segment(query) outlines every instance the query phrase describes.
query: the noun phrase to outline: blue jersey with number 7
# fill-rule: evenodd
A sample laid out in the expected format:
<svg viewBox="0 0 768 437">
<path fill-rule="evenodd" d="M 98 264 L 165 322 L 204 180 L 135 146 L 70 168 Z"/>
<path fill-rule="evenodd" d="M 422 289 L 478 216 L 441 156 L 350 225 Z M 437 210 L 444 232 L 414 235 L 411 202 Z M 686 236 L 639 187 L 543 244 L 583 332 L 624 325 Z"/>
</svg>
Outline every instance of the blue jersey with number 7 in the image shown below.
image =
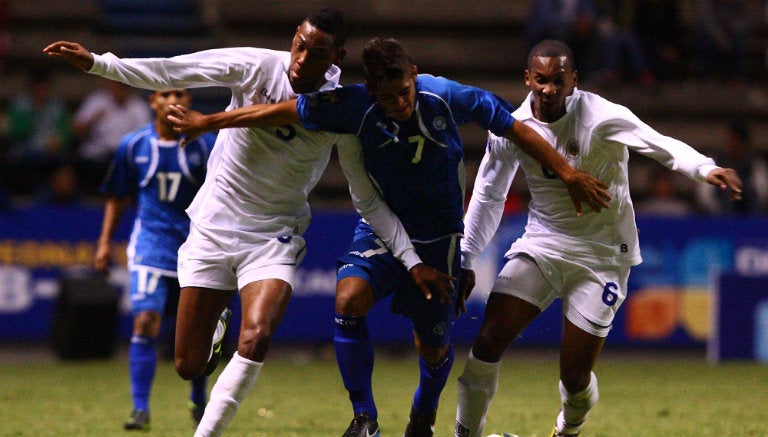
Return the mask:
<svg viewBox="0 0 768 437">
<path fill-rule="evenodd" d="M 362 143 L 365 167 L 371 179 L 389 206 L 402 222 L 411 239 L 418 241 L 430 241 L 447 235 L 463 233 L 463 222 L 465 186 L 465 167 L 462 141 L 458 129 L 459 125 L 472 122 L 501 136 L 513 125 L 513 106 L 489 91 L 461 84 L 444 78 L 421 74 L 417 76 L 415 106 L 411 117 L 405 121 L 398 121 L 390 117 L 361 84 L 299 96 L 297 106 L 302 123 L 306 128 L 357 135 Z"/>
</svg>

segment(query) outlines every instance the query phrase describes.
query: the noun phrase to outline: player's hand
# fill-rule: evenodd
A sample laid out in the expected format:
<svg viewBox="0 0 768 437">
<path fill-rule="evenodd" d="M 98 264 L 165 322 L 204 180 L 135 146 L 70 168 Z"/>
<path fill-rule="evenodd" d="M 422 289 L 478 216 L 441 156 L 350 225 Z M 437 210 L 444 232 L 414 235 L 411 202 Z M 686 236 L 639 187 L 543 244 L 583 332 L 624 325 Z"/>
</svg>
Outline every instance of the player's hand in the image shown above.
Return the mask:
<svg viewBox="0 0 768 437">
<path fill-rule="evenodd" d="M 181 140 L 180 144 L 181 148 L 191 141 L 196 139 L 208 130 L 205 125 L 204 114 L 194 110 L 185 107 L 181 105 L 169 105 L 169 114 L 165 117 L 173 124 L 173 128 L 175 132 L 185 135 Z"/>
<path fill-rule="evenodd" d="M 81 70 L 86 71 L 90 70 L 94 63 L 94 59 L 93 54 L 78 43 L 65 41 L 59 41 L 49 45 L 43 49 L 43 52 L 50 56 L 63 59 Z"/>
<path fill-rule="evenodd" d="M 706 182 L 712 185 L 719 187 L 722 192 L 730 188 L 730 197 L 732 201 L 739 201 L 742 197 L 742 182 L 739 176 L 735 170 L 731 168 L 718 168 L 711 171 L 706 177 Z"/>
<path fill-rule="evenodd" d="M 427 300 L 432 300 L 433 291 L 437 291 L 441 303 L 449 303 L 452 297 L 455 293 L 453 282 L 455 278 L 425 264 L 421 263 L 412 267 L 410 270 L 411 275 L 414 281 L 422 290 Z"/>
<path fill-rule="evenodd" d="M 109 244 L 100 242 L 97 245 L 96 251 L 94 257 L 94 269 L 98 272 L 104 273 L 108 273 L 111 260 L 111 247 Z"/>
<path fill-rule="evenodd" d="M 575 169 L 562 179 L 566 186 L 576 209 L 578 215 L 581 216 L 583 212 L 582 203 L 588 204 L 594 211 L 598 212 L 602 209 L 608 207 L 612 196 L 607 190 L 608 185 L 589 174 Z"/>
<path fill-rule="evenodd" d="M 461 269 L 459 284 L 459 289 L 455 304 L 455 314 L 457 318 L 463 313 L 467 312 L 465 302 L 468 300 L 475 285 L 475 274 L 473 270 Z"/>
</svg>

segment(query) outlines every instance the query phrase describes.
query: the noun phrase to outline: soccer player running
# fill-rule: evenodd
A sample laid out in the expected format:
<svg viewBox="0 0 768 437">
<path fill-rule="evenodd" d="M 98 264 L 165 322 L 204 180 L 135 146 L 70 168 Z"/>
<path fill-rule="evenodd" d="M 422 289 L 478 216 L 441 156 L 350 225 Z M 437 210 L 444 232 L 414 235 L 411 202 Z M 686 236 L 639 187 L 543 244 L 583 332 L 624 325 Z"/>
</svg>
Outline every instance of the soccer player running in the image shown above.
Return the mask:
<svg viewBox="0 0 768 437">
<path fill-rule="evenodd" d="M 181 289 L 176 330 L 176 372 L 186 380 L 214 370 L 209 364 L 212 336 L 223 337 L 218 320 L 235 292 L 239 291 L 243 316 L 236 353 L 219 376 L 194 436 L 209 437 L 221 435 L 252 388 L 260 372 L 273 335 L 284 314 L 294 285 L 296 270 L 306 249 L 303 234 L 311 221 L 307 195 L 317 183 L 327 165 L 334 144 L 358 141 L 353 135 L 319 134 L 291 124 L 269 129 L 229 129 L 218 134 L 205 182 L 187 211 L 191 221 L 190 234 L 179 250 L 178 272 Z M 229 88 L 233 95 L 228 109 L 259 103 L 277 102 L 295 97 L 298 93 L 337 88 L 349 25 L 340 10 L 325 7 L 304 19 L 297 28 L 289 52 L 255 48 L 214 49 L 169 58 L 121 59 L 112 54 L 96 55 L 74 42 L 59 41 L 48 46 L 43 52 L 67 61 L 86 72 L 147 89 L 191 88 L 217 86 Z M 381 233 L 381 237 L 399 256 L 414 258 L 415 253 L 402 227 L 372 186 L 363 169 L 359 147 L 338 147 L 341 165 L 349 181 L 354 207 Z M 410 271 L 423 286 L 443 290 L 451 287 L 449 276 L 419 262 Z"/>
<path fill-rule="evenodd" d="M 149 97 L 150 106 L 155 113 L 155 120 L 141 129 L 129 133 L 122 138 L 104 182 L 102 190 L 107 196 L 101 233 L 98 239 L 94 262 L 97 271 L 107 272 L 110 266 L 113 235 L 127 207 L 136 199 L 137 211 L 127 252 L 130 275 L 130 292 L 133 320 L 133 328 L 128 355 L 133 411 L 124 426 L 125 430 L 148 430 L 150 426 L 150 396 L 157 365 L 156 343 L 161 330 L 163 314 L 168 314 L 175 317 L 180 288 L 177 273 L 177 251 L 189 233 L 189 219 L 185 211 L 205 179 L 208 158 L 215 141 L 215 135 L 206 134 L 180 148 L 180 137 L 166 117 L 170 104 L 190 105 L 191 99 L 189 91 L 184 88 L 153 92 Z M 195 423 L 200 422 L 206 403 L 206 376 L 191 379 L 190 409 Z"/>
<path fill-rule="evenodd" d="M 351 247 L 338 261 L 334 342 L 338 365 L 353 407 L 354 417 L 344 437 L 368 437 L 380 435 L 371 381 L 374 356 L 365 316 L 376 302 L 392 294 L 393 311 L 406 315 L 412 322 L 416 347 L 419 353 L 420 382 L 415 392 L 405 437 L 432 436 L 438 402 L 453 363 L 454 353 L 450 340 L 453 323 L 463 309 L 466 297 L 455 293 L 460 265 L 457 247 L 463 230 L 465 172 L 463 148 L 457 126 L 471 122 L 512 139 L 568 182 L 564 190 L 572 189 L 578 207 L 580 198 L 597 210 L 607 204 L 608 195 L 599 181 L 570 167 L 534 130 L 511 117 L 513 107 L 492 93 L 442 78 L 417 73 L 417 68 L 404 48 L 396 40 L 375 38 L 365 45 L 363 55 L 365 83 L 301 96 L 297 100 L 207 115 L 181 108 L 174 109 L 172 118 L 181 130 L 193 137 L 201 131 L 234 126 L 266 126 L 300 122 L 308 128 L 356 134 L 361 140 L 367 173 L 394 213 L 399 217 L 412 241 L 419 259 L 453 278 L 454 286 L 447 290 L 430 290 L 415 283 L 408 271 L 411 266 L 396 259 L 372 228 L 363 220 L 358 224 Z"/>
<path fill-rule="evenodd" d="M 486 246 L 498 228 L 506 195 L 517 169 L 523 169 L 531 194 L 527 224 L 523 236 L 513 243 L 488 299 L 483 322 L 458 383 L 456 437 L 480 437 L 485 424 L 487 410 L 497 389 L 502 354 L 524 328 L 557 298 L 562 299 L 564 322 L 561 345 L 559 390 L 562 403 L 551 436 L 574 436 L 579 434 L 589 412 L 598 400 L 598 384 L 593 369 L 617 311 L 625 298 L 630 267 L 641 262 L 634 213 L 629 191 L 627 168 L 630 149 L 699 181 L 703 181 L 729 191 L 733 200 L 740 199 L 741 181 L 733 169 L 717 167 L 713 160 L 699 153 L 685 143 L 658 133 L 623 106 L 609 102 L 597 95 L 577 89 L 577 74 L 571 49 L 559 40 L 545 40 L 532 48 L 528 56 L 524 83 L 531 89 L 522 106 L 513 114 L 516 119 L 536 129 L 576 168 L 594 175 L 608 183 L 612 198 L 607 209 L 599 214 L 587 211 L 581 218 L 570 209 L 568 194 L 550 171 L 518 151 L 516 141 L 490 135 L 485 155 L 481 163 L 465 220 L 465 237 L 461 244 L 462 268 L 471 272 L 474 260 Z"/>
</svg>

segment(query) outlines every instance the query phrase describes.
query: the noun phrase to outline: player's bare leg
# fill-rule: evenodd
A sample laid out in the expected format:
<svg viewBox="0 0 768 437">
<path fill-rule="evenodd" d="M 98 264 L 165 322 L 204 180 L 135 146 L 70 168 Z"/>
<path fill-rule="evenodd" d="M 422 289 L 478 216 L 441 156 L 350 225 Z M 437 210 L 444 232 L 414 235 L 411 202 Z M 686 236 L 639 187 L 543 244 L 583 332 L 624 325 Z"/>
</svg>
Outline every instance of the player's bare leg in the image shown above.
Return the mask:
<svg viewBox="0 0 768 437">
<path fill-rule="evenodd" d="M 462 437 L 478 437 L 482 435 L 488 409 L 497 389 L 500 365 L 503 354 L 512 342 L 540 312 L 539 308 L 517 297 L 501 293 L 490 293 L 483 321 L 477 337 L 468 357 L 463 373 L 458 380 L 458 398 L 455 435 Z"/>
<path fill-rule="evenodd" d="M 590 334 L 577 327 L 567 319 L 564 319 L 563 336 L 560 358 L 560 381 L 559 386 L 562 403 L 562 409 L 558 416 L 553 436 L 559 436 L 578 435 L 589 412 L 596 403 L 599 397 L 597 380 L 592 370 L 605 342 L 605 338 Z"/>
<path fill-rule="evenodd" d="M 210 399 L 194 437 L 215 437 L 221 435 L 236 413 L 240 405 L 250 392 L 259 374 L 273 335 L 282 320 L 292 292 L 291 286 L 287 282 L 276 279 L 269 279 L 249 283 L 239 291 L 242 308 L 242 319 L 237 351 L 222 372 L 211 391 Z"/>
<path fill-rule="evenodd" d="M 226 307 L 235 291 L 226 291 L 197 287 L 183 287 L 180 294 L 176 325 L 175 344 L 175 367 L 177 372 L 183 379 L 188 380 L 203 374 L 211 352 L 211 343 L 220 315 Z"/>
</svg>

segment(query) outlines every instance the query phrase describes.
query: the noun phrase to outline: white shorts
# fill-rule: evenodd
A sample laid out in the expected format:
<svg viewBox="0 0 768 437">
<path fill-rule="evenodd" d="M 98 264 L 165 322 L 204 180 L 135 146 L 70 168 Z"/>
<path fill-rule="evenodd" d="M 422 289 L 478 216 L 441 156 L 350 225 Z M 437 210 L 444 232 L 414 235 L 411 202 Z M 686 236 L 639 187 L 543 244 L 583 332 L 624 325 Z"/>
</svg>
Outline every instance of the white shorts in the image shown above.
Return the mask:
<svg viewBox="0 0 768 437">
<path fill-rule="evenodd" d="M 599 337 L 606 337 L 610 331 L 615 315 L 625 298 L 630 267 L 620 266 L 590 267 L 565 259 L 543 258 L 539 255 L 535 259 L 527 254 L 519 253 L 506 262 L 499 274 L 492 291 L 515 296 L 535 305 L 543 311 L 558 297 L 563 301 L 563 313 L 570 322 L 586 332 Z"/>
<path fill-rule="evenodd" d="M 230 231 L 202 229 L 192 224 L 188 238 L 178 251 L 178 279 L 181 287 L 193 286 L 222 290 L 239 290 L 249 283 L 266 279 L 282 279 L 294 287 L 296 270 L 305 253 L 306 243 L 303 237 L 294 233 L 292 228 L 287 227 L 273 233 L 259 233 L 240 231 Z"/>
</svg>

